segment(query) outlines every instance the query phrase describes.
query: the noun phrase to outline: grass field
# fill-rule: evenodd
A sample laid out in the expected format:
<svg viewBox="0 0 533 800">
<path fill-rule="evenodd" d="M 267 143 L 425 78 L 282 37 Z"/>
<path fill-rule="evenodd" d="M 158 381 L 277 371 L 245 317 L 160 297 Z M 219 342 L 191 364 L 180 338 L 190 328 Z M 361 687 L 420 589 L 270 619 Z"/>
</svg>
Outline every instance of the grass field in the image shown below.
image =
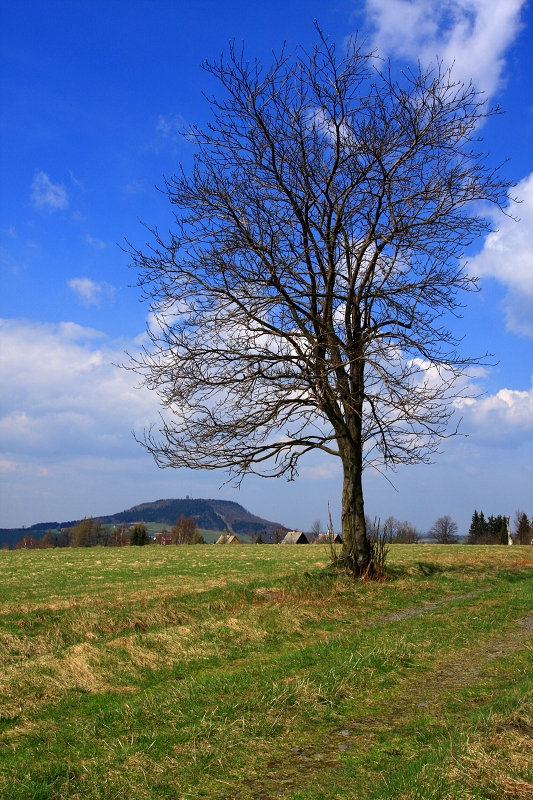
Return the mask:
<svg viewBox="0 0 533 800">
<path fill-rule="evenodd" d="M 389 579 L 383 583 L 356 583 L 347 576 L 327 574 L 328 548 L 312 546 L 172 547 L 138 547 L 0 552 L 0 644 L 2 709 L 0 727 L 0 794 L 3 798 L 44 800 L 48 798 L 287 798 L 313 800 L 467 800 L 533 797 L 533 547 L 392 546 Z"/>
</svg>

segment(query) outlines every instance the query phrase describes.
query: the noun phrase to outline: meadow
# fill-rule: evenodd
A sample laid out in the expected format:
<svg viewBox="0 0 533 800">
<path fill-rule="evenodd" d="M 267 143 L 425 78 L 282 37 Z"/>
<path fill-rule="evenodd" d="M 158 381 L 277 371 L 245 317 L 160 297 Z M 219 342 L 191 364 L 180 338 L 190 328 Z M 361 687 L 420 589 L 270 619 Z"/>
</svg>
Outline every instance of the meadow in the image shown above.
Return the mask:
<svg viewBox="0 0 533 800">
<path fill-rule="evenodd" d="M 457 800 L 533 798 L 533 547 L 391 546 L 387 581 L 362 583 L 328 569 L 328 546 L 152 546 L 142 547 L 1 551 L 0 556 L 0 796 L 9 800 L 185 798 L 290 798 L 298 800 Z"/>
</svg>

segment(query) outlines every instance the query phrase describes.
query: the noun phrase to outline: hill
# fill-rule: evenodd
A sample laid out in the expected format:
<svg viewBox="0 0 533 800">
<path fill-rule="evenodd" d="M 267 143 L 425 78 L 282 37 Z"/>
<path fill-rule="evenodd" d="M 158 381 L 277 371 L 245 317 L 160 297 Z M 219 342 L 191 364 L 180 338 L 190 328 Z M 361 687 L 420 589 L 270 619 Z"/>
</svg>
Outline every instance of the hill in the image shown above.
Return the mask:
<svg viewBox="0 0 533 800">
<path fill-rule="evenodd" d="M 105 524 L 117 524 L 121 522 L 133 522 L 142 519 L 146 522 L 154 522 L 172 526 L 180 515 L 194 518 L 199 528 L 218 531 L 231 530 L 237 533 L 257 533 L 262 532 L 273 533 L 280 523 L 269 521 L 252 514 L 239 504 L 232 501 L 205 499 L 165 499 L 147 503 L 142 503 L 122 512 L 106 517 L 101 518 Z"/>
<path fill-rule="evenodd" d="M 168 526 L 173 526 L 180 515 L 194 518 L 199 528 L 221 532 L 227 530 L 242 534 L 262 534 L 265 541 L 271 541 L 275 530 L 279 527 L 286 529 L 278 523 L 261 518 L 251 513 L 236 502 L 216 499 L 163 499 L 152 502 L 142 503 L 131 508 L 111 515 L 93 515 L 105 524 L 129 523 L 143 520 L 148 523 L 157 523 Z M 42 522 L 23 529 L 0 529 L 0 545 L 8 541 L 12 546 L 25 534 L 30 534 L 39 539 L 47 529 L 56 530 L 74 525 L 80 520 L 71 520 L 63 522 Z"/>
</svg>

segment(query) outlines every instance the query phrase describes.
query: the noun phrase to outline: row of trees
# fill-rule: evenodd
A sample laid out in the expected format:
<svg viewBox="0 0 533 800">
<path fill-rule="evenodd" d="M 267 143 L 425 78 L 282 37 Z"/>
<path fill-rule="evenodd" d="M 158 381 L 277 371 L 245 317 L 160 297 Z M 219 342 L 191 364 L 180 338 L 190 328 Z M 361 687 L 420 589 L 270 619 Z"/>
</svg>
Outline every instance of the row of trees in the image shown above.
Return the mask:
<svg viewBox="0 0 533 800">
<path fill-rule="evenodd" d="M 146 525 L 143 521 L 137 523 L 131 528 L 124 523 L 112 528 L 105 526 L 98 520 L 84 518 L 75 526 L 55 534 L 50 529 L 39 540 L 28 533 L 15 545 L 15 549 L 43 549 L 55 547 L 69 547 L 118 546 L 130 545 L 141 546 L 150 543 Z M 484 512 L 475 510 L 472 519 L 467 538 L 467 544 L 508 544 L 508 531 L 507 518 L 501 515 L 485 517 Z M 399 520 L 390 515 L 380 527 L 380 535 L 385 543 L 416 544 L 421 541 L 422 534 L 411 522 Z M 165 527 L 161 535 L 166 544 L 201 544 L 205 542 L 193 518 L 187 518 L 181 515 L 169 532 Z M 440 544 L 458 544 L 458 526 L 448 514 L 438 518 L 428 532 L 428 539 Z M 533 526 L 525 512 L 516 510 L 513 525 L 514 530 L 513 543 L 521 545 L 531 545 L 533 537 Z M 318 518 L 313 523 L 308 538 L 312 541 L 323 532 L 321 522 Z M 376 523 L 366 516 L 366 529 L 370 541 L 376 536 Z M 285 530 L 279 527 L 275 532 L 274 543 L 279 543 L 283 538 Z M 257 545 L 265 542 L 260 533 L 255 541 Z"/>
<path fill-rule="evenodd" d="M 388 543 L 409 544 L 417 544 L 420 540 L 420 533 L 415 526 L 407 521 L 401 521 L 390 515 L 385 521 L 383 528 L 383 533 Z"/>
<path fill-rule="evenodd" d="M 509 538 L 508 518 L 501 515 L 495 516 L 491 515 L 486 518 L 483 512 L 475 510 L 472 519 L 468 534 L 467 543 L 472 544 L 508 544 Z M 533 527 L 526 513 L 521 510 L 517 510 L 514 515 L 512 540 L 514 544 L 523 545 L 531 545 L 533 537 Z"/>
<path fill-rule="evenodd" d="M 382 535 L 385 543 L 408 544 L 416 544 L 420 542 L 422 537 L 421 532 L 413 525 L 407 521 L 401 521 L 392 516 L 386 519 L 382 529 Z M 429 530 L 427 534 L 428 538 L 434 542 L 440 544 L 456 544 L 458 540 L 457 534 L 458 530 L 457 524 L 447 515 L 438 518 Z M 368 530 L 371 532 L 374 526 L 368 526 Z"/>
<path fill-rule="evenodd" d="M 19 542 L 15 545 L 15 549 L 43 549 L 59 547 L 84 547 L 107 546 L 113 547 L 130 545 L 141 546 L 151 543 L 145 522 L 141 521 L 131 527 L 125 523 L 112 527 L 103 525 L 100 519 L 84 518 L 73 527 L 62 529 L 59 533 L 55 533 L 51 530 L 47 530 L 43 537 L 37 538 L 30 534 L 25 534 Z M 163 529 L 162 533 L 167 535 L 166 543 L 179 544 L 190 544 L 205 543 L 193 518 L 185 518 L 182 514 L 170 531 Z M 3 549 L 9 549 L 8 543 Z"/>
<path fill-rule="evenodd" d="M 44 536 L 38 538 L 26 533 L 19 542 L 15 545 L 15 549 L 45 549 L 59 547 L 121 546 L 130 544 L 135 528 L 131 531 L 127 524 L 122 524 L 113 528 L 103 525 L 100 519 L 85 518 L 70 528 L 65 528 L 56 533 L 49 529 L 45 532 Z M 145 535 L 146 527 L 144 523 L 140 523 L 144 528 Z"/>
<path fill-rule="evenodd" d="M 506 517 L 501 515 L 496 516 L 490 515 L 487 519 L 482 511 L 478 513 L 475 509 L 472 519 L 468 534 L 467 544 L 497 544 L 508 545 L 508 530 Z"/>
<path fill-rule="evenodd" d="M 365 518 L 367 536 L 371 542 L 378 537 L 386 544 L 418 544 L 422 539 L 422 534 L 410 521 L 402 521 L 390 515 L 382 525 L 377 519 L 373 521 L 367 514 Z M 449 515 L 438 518 L 428 533 L 428 537 L 437 543 L 454 544 L 458 542 L 457 534 L 458 526 Z M 314 521 L 308 536 L 312 542 L 322 531 L 321 520 Z"/>
</svg>

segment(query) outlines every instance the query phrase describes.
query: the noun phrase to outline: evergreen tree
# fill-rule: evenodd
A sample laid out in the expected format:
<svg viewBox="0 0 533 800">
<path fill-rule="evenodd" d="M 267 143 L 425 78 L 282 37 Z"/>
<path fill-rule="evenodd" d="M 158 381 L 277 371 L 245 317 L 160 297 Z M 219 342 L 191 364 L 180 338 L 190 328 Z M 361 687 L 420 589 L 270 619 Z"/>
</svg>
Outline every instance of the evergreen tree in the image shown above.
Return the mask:
<svg viewBox="0 0 533 800">
<path fill-rule="evenodd" d="M 476 544 L 477 540 L 479 525 L 479 516 L 477 510 L 475 510 L 472 519 L 468 534 L 467 543 L 470 544 Z"/>
<path fill-rule="evenodd" d="M 499 519 L 501 520 L 499 532 L 498 531 L 499 544 L 504 545 L 508 545 L 508 536 L 506 520 L 504 516 L 500 516 Z"/>
<path fill-rule="evenodd" d="M 473 515 L 468 534 L 467 544 L 502 544 L 507 545 L 507 530 L 505 517 L 501 515 L 490 515 L 486 520 L 483 511 L 478 512 L 476 510 Z"/>
<path fill-rule="evenodd" d="M 143 546 L 147 544 L 149 540 L 148 541 L 147 529 L 145 523 L 141 521 L 135 525 L 133 529 L 131 534 L 130 545 Z"/>
<path fill-rule="evenodd" d="M 507 532 L 505 520 L 502 515 L 494 516 L 491 515 L 488 519 L 487 523 L 488 531 L 488 543 L 493 544 L 507 544 Z"/>
</svg>

